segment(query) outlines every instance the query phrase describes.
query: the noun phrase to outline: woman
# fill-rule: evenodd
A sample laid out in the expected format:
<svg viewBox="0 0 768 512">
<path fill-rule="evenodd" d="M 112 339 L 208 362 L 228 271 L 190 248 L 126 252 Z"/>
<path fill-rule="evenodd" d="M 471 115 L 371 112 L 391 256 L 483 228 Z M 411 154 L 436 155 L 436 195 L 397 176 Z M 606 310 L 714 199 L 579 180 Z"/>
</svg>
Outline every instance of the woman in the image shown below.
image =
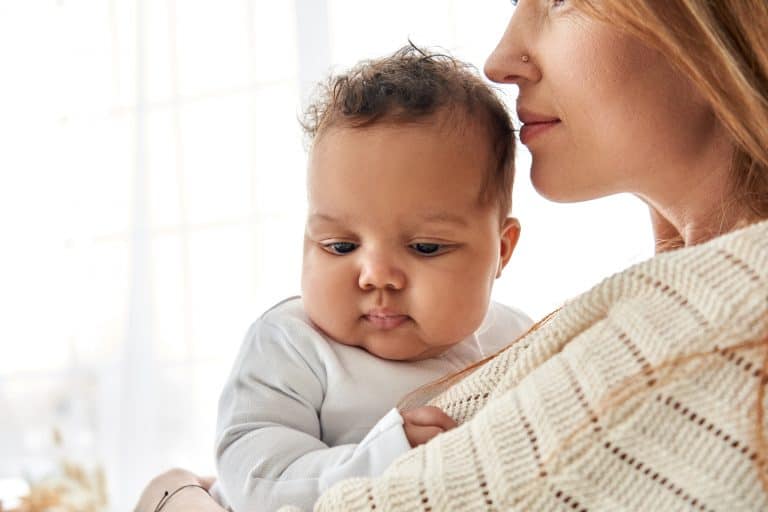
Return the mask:
<svg viewBox="0 0 768 512">
<path fill-rule="evenodd" d="M 520 135 L 533 154 L 532 181 L 540 194 L 557 201 L 578 201 L 620 192 L 632 192 L 649 205 L 660 254 L 607 280 L 571 302 L 507 350 L 474 369 L 447 381 L 447 389 L 433 401 L 461 425 L 401 457 L 379 479 L 354 479 L 339 483 L 320 498 L 318 510 L 542 510 L 639 509 L 768 510 L 768 433 L 765 422 L 765 387 L 768 381 L 768 6 L 763 0 L 520 0 L 502 40 L 485 65 L 490 79 L 519 86 L 518 114 L 523 124 Z M 144 492 L 138 510 L 153 510 L 162 492 L 199 481 L 194 475 L 177 469 L 155 479 Z M 165 504 L 163 510 L 220 510 L 203 491 L 185 488 Z"/>
</svg>

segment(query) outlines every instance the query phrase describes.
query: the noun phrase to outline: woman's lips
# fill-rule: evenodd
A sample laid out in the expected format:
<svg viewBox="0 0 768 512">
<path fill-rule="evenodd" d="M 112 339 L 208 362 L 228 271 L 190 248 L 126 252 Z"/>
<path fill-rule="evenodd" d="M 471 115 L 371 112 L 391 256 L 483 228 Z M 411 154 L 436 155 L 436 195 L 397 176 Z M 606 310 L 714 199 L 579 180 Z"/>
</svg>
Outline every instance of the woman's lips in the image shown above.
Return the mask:
<svg viewBox="0 0 768 512">
<path fill-rule="evenodd" d="M 409 316 L 400 314 L 392 315 L 367 314 L 363 316 L 370 324 L 379 329 L 386 330 L 393 329 L 405 323 L 409 318 Z"/>
<path fill-rule="evenodd" d="M 520 139 L 522 143 L 527 145 L 535 138 L 559 124 L 561 120 L 555 116 L 539 113 L 529 109 L 522 105 L 518 105 L 517 112 L 518 118 L 523 124 L 520 130 Z"/>
<path fill-rule="evenodd" d="M 527 145 L 536 137 L 552 128 L 560 123 L 559 119 L 553 121 L 525 123 L 520 130 L 520 139 L 523 144 Z"/>
</svg>

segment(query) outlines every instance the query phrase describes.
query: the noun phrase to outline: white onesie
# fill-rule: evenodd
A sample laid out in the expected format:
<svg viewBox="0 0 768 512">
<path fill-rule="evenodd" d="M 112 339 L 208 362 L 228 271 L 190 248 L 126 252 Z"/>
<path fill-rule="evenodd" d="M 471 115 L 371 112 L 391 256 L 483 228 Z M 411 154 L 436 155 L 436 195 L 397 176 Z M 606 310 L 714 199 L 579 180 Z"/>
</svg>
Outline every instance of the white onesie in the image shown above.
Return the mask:
<svg viewBox="0 0 768 512">
<path fill-rule="evenodd" d="M 394 407 L 409 392 L 496 352 L 513 341 L 531 325 L 530 319 L 520 311 L 492 302 L 485 319 L 476 333 L 434 358 L 415 362 L 403 362 L 381 359 L 360 348 L 335 342 L 316 329 L 306 315 L 300 298 L 294 297 L 277 304 L 252 325 L 247 334 L 220 399 L 217 432 L 216 455 L 221 489 L 229 506 L 236 512 L 269 511 L 290 503 L 308 511 L 325 488 L 345 478 L 379 476 L 395 458 L 411 448 L 404 433 L 402 417 Z"/>
</svg>

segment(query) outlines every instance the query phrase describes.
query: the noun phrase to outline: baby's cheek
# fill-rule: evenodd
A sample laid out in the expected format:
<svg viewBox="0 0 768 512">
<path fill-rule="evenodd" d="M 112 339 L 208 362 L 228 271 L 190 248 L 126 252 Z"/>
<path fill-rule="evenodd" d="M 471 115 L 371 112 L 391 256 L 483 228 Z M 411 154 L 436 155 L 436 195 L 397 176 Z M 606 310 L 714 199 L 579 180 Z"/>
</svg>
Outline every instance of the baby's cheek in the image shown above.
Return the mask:
<svg viewBox="0 0 768 512">
<path fill-rule="evenodd" d="M 475 286 L 463 291 L 465 292 L 456 296 L 452 306 L 454 312 L 459 312 L 453 314 L 455 329 L 460 329 L 468 335 L 475 331 L 480 325 L 484 319 L 488 308 L 490 289 L 486 287 L 479 286 Z"/>
<path fill-rule="evenodd" d="M 332 305 L 327 301 L 320 303 L 316 303 L 314 308 L 305 306 L 305 310 L 313 323 L 319 330 L 327 336 L 341 343 L 351 345 L 355 345 L 358 340 L 353 334 L 353 330 L 348 317 L 341 314 L 338 304 Z"/>
<path fill-rule="evenodd" d="M 350 309 L 346 295 L 340 287 L 335 285 L 334 275 L 330 272 L 312 272 L 303 276 L 302 291 L 305 310 L 312 321 L 327 334 L 334 338 L 348 337 L 346 332 L 348 328 Z"/>
<path fill-rule="evenodd" d="M 444 295 L 434 302 L 435 306 L 429 316 L 434 342 L 441 344 L 458 342 L 470 335 L 479 327 L 484 318 L 487 305 L 481 295 L 471 299 L 468 296 L 456 295 Z"/>
</svg>

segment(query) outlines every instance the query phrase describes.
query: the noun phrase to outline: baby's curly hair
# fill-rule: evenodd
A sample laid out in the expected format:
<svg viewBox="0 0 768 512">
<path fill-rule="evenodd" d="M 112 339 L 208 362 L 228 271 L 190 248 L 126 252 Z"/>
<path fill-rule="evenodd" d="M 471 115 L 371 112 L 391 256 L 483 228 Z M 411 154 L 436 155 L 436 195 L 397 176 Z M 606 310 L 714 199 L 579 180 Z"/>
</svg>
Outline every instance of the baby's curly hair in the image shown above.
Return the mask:
<svg viewBox="0 0 768 512">
<path fill-rule="evenodd" d="M 306 110 L 302 124 L 310 146 L 321 138 L 324 132 L 331 127 L 362 128 L 378 123 L 404 124 L 428 121 L 432 115 L 446 113 L 459 116 L 453 126 L 484 127 L 496 165 L 488 171 L 484 180 L 480 199 L 484 204 L 498 203 L 502 220 L 510 211 L 514 169 L 514 138 L 512 122 L 506 108 L 492 87 L 481 78 L 476 68 L 446 54 L 429 52 L 410 43 L 388 57 L 361 62 L 345 73 L 332 76 L 318 87 L 315 99 Z"/>
</svg>

